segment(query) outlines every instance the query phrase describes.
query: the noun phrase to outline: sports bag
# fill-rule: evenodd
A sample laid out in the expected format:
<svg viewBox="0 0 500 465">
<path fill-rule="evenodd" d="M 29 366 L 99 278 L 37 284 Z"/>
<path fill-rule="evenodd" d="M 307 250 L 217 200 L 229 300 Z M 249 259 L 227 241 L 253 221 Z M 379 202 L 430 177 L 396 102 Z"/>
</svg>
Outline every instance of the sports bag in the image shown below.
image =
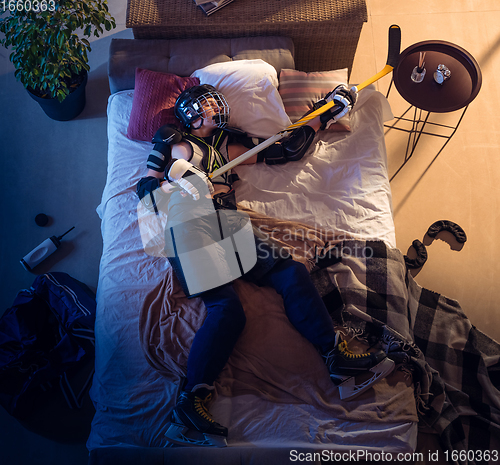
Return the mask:
<svg viewBox="0 0 500 465">
<path fill-rule="evenodd" d="M 0 319 L 0 403 L 9 414 L 19 419 L 28 419 L 37 411 L 37 401 L 42 398 L 42 394 L 50 390 L 59 389 L 71 409 L 81 408 L 83 398 L 87 391 L 93 376 L 94 342 L 94 329 L 96 305 L 95 297 L 89 288 L 64 272 L 52 272 L 37 277 L 29 290 L 23 290 L 19 292 L 13 304 Z M 84 366 L 87 371 L 82 380 L 81 371 Z"/>
</svg>

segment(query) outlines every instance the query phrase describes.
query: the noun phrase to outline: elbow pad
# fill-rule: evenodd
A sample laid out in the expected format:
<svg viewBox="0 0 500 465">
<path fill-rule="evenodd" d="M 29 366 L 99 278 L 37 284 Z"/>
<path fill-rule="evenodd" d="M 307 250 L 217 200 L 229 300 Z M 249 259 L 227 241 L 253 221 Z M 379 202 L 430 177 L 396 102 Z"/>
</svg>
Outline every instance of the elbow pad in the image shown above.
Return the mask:
<svg viewBox="0 0 500 465">
<path fill-rule="evenodd" d="M 163 172 L 167 163 L 172 159 L 171 154 L 171 146 L 163 143 L 156 143 L 153 148 L 148 157 L 147 162 L 147 168 L 159 172 Z"/>
<path fill-rule="evenodd" d="M 303 157 L 313 141 L 315 136 L 315 132 L 313 128 L 307 125 L 305 125 L 293 130 L 291 134 L 281 142 L 278 142 L 260 152 L 257 159 L 257 162 L 265 161 L 267 165 L 282 164 L 292 161 L 298 161 Z"/>
<path fill-rule="evenodd" d="M 171 159 L 171 146 L 178 143 L 182 140 L 182 134 L 174 125 L 164 125 L 158 129 L 153 137 L 152 142 L 155 144 L 153 149 L 149 155 L 147 161 L 147 168 L 159 172 L 163 172 L 167 164 Z"/>
</svg>

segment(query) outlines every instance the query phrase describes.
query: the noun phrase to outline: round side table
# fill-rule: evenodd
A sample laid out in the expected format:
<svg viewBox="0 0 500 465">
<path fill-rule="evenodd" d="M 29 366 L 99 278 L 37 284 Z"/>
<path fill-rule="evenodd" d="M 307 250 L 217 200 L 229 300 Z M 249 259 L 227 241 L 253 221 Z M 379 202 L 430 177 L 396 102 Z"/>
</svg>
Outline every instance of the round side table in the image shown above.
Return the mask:
<svg viewBox="0 0 500 465">
<path fill-rule="evenodd" d="M 481 87 L 482 79 L 481 71 L 475 59 L 467 51 L 460 47 L 444 41 L 425 41 L 410 46 L 401 53 L 398 65 L 394 71 L 393 75 L 395 87 L 403 98 L 412 105 L 425 111 L 441 113 L 455 111 L 467 106 L 477 95 Z M 420 52 L 425 52 L 425 61 L 426 75 L 421 83 L 412 82 L 411 75 L 413 70 L 418 63 Z M 451 77 L 442 84 L 438 84 L 434 79 L 433 75 L 440 63 L 444 65 L 451 71 Z"/>
<path fill-rule="evenodd" d="M 412 156 L 422 134 L 447 138 L 445 143 L 438 153 L 439 154 L 454 135 L 464 116 L 468 106 L 475 98 L 480 90 L 482 82 L 482 76 L 480 68 L 475 59 L 464 49 L 451 43 L 443 41 L 423 41 L 410 46 L 400 54 L 399 62 L 393 73 L 393 82 L 401 97 L 409 103 L 410 107 L 400 117 L 396 117 L 396 123 L 387 127 L 409 133 L 405 159 L 402 165 L 391 178 L 391 181 Z M 431 113 L 442 113 L 451 112 L 463 109 L 458 121 L 454 127 L 430 122 L 429 117 Z M 418 63 L 421 52 L 425 52 L 425 65 L 426 73 L 422 82 L 416 83 L 411 79 L 412 71 Z M 451 72 L 450 78 L 439 85 L 434 79 L 434 73 L 440 64 L 445 65 Z M 437 133 L 423 131 L 427 125 L 432 125 L 450 129 L 452 133 L 447 136 Z M 408 121 L 412 123 L 411 130 L 403 129 L 397 126 L 400 121 Z M 414 107 L 413 120 L 404 117 Z M 388 97 L 391 90 L 389 86 Z"/>
</svg>

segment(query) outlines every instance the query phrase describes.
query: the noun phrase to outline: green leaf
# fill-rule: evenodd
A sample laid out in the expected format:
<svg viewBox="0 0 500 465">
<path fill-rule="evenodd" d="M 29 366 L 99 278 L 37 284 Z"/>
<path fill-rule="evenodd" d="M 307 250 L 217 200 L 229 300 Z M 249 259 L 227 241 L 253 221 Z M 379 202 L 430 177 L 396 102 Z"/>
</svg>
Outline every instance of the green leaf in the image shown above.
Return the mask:
<svg viewBox="0 0 500 465">
<path fill-rule="evenodd" d="M 0 45 L 11 49 L 9 59 L 15 66 L 15 77 L 25 85 L 40 89 L 53 97 L 61 97 L 66 88 L 65 80 L 76 74 L 89 69 L 87 52 L 92 50 L 90 42 L 84 37 L 98 36 L 116 27 L 115 19 L 110 15 L 106 0 L 56 0 L 56 12 L 47 11 L 35 13 L 33 12 L 17 11 L 0 19 Z"/>
<path fill-rule="evenodd" d="M 61 102 L 66 98 L 67 94 L 67 93 L 62 90 L 58 90 L 57 93 L 57 98 L 59 102 Z M 69 95 L 69 92 L 68 93 Z"/>
</svg>

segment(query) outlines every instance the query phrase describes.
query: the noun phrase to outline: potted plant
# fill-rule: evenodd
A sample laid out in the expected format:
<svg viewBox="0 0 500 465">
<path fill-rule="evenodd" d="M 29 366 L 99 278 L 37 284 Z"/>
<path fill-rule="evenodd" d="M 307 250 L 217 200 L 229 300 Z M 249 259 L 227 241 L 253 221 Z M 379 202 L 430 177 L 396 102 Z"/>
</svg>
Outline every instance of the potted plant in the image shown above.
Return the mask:
<svg viewBox="0 0 500 465">
<path fill-rule="evenodd" d="M 88 39 L 93 35 L 97 37 L 106 30 L 108 31 L 115 27 L 115 19 L 109 14 L 107 0 L 1 0 L 0 5 L 0 32 L 4 34 L 0 39 L 0 44 L 11 49 L 10 59 L 16 68 L 15 76 L 25 87 L 33 98 L 38 101 L 48 116 L 54 119 L 64 121 L 76 117 L 85 107 L 85 87 L 89 69 L 87 51 L 92 51 Z"/>
</svg>

